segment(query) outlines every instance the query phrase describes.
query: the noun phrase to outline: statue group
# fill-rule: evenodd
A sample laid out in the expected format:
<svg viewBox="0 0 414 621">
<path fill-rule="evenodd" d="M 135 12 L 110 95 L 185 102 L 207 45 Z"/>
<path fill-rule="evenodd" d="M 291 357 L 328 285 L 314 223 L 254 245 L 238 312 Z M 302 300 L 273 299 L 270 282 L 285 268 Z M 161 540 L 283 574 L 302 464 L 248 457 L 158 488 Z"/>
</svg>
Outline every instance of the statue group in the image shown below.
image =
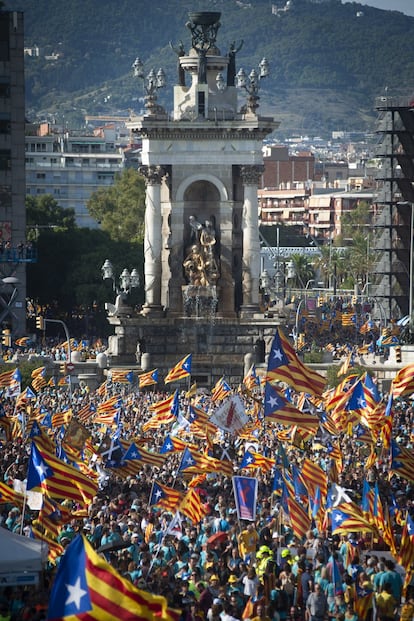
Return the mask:
<svg viewBox="0 0 414 621">
<path fill-rule="evenodd" d="M 202 287 L 215 286 L 219 277 L 219 269 L 215 251 L 216 241 L 216 234 L 212 222 L 207 220 L 202 225 L 194 216 L 190 216 L 189 221 L 192 230 L 191 239 L 191 245 L 188 253 L 183 263 L 184 271 L 188 284 L 198 287 Z"/>
</svg>

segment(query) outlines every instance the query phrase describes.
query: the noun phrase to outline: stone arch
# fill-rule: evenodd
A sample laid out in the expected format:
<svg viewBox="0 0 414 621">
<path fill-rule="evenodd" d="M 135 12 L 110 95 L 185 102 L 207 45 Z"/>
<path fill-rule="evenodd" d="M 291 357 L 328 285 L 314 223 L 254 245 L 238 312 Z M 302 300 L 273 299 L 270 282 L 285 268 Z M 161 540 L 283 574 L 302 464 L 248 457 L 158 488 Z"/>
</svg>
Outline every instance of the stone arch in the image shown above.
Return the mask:
<svg viewBox="0 0 414 621">
<path fill-rule="evenodd" d="M 193 184 L 197 182 L 204 181 L 209 183 L 216 187 L 219 193 L 219 198 L 220 202 L 227 201 L 228 199 L 228 195 L 227 190 L 225 186 L 222 181 L 213 175 L 205 174 L 196 174 L 186 178 L 182 181 L 177 189 L 175 201 L 179 202 L 183 202 L 185 200 L 184 196 L 188 188 Z"/>
</svg>

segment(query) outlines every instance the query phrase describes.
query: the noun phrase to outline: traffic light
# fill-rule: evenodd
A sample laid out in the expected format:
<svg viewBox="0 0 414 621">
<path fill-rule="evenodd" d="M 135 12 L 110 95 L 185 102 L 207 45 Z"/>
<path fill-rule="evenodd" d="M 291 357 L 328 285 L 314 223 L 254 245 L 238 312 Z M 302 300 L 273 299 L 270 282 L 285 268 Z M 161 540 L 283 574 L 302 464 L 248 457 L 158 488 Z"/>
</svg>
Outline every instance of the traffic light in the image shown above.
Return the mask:
<svg viewBox="0 0 414 621">
<path fill-rule="evenodd" d="M 44 330 L 45 328 L 45 321 L 43 317 L 41 316 L 37 316 L 36 319 L 36 328 L 39 330 Z"/>
<path fill-rule="evenodd" d="M 358 297 L 355 295 L 353 295 L 352 298 L 352 305 L 356 305 L 358 301 Z"/>
<path fill-rule="evenodd" d="M 395 358 L 397 363 L 401 363 L 402 359 L 401 351 L 401 347 L 400 346 L 396 346 L 395 349 Z"/>
<path fill-rule="evenodd" d="M 382 331 L 382 337 L 387 338 L 387 337 L 391 336 L 391 329 L 389 328 L 383 328 Z"/>
<path fill-rule="evenodd" d="M 59 367 L 59 370 L 62 375 L 66 375 L 67 373 L 67 366 L 66 362 L 62 363 L 61 363 Z"/>
<path fill-rule="evenodd" d="M 298 336 L 297 347 L 298 351 L 302 350 L 304 348 L 305 344 L 305 335 L 304 333 L 300 333 Z"/>
<path fill-rule="evenodd" d="M 317 305 L 318 307 L 322 307 L 324 304 L 324 298 L 321 296 L 320 295 L 317 299 Z"/>
<path fill-rule="evenodd" d="M 6 347 L 11 347 L 11 333 L 10 329 L 3 329 L 2 332 L 2 345 Z"/>
</svg>

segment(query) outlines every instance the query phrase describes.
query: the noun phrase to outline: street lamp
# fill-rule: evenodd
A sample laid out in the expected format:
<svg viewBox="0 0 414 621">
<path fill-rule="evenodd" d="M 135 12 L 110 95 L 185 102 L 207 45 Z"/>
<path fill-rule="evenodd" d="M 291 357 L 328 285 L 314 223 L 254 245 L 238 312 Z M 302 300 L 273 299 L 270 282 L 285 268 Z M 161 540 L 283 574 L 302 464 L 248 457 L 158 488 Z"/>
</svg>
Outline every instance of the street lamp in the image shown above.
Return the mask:
<svg viewBox="0 0 414 621">
<path fill-rule="evenodd" d="M 237 87 L 242 88 L 247 92 L 247 100 L 246 111 L 255 114 L 256 110 L 259 106 L 258 102 L 260 98 L 258 94 L 261 80 L 269 75 L 269 65 L 267 59 L 263 58 L 259 65 L 259 73 L 253 68 L 248 77 L 243 68 L 240 68 L 236 76 L 236 83 Z"/>
<path fill-rule="evenodd" d="M 138 272 L 135 267 L 130 273 L 127 268 L 124 268 L 119 277 L 119 287 L 116 286 L 116 280 L 113 265 L 107 258 L 101 268 L 103 280 L 112 280 L 113 288 L 117 295 L 123 299 L 130 293 L 131 289 L 136 288 L 140 285 L 140 278 Z"/>
<path fill-rule="evenodd" d="M 218 91 L 223 92 L 226 88 L 226 83 L 223 74 L 220 72 L 219 72 L 216 77 L 216 84 Z"/>
<path fill-rule="evenodd" d="M 137 56 L 132 66 L 134 72 L 134 76 L 142 79 L 145 93 L 145 106 L 151 115 L 158 112 L 163 113 L 165 112 L 163 108 L 157 104 L 157 91 L 160 89 L 165 87 L 166 83 L 165 74 L 162 68 L 159 68 L 156 74 L 154 69 L 151 69 L 147 76 L 145 76 L 144 66 L 140 58 Z"/>
</svg>

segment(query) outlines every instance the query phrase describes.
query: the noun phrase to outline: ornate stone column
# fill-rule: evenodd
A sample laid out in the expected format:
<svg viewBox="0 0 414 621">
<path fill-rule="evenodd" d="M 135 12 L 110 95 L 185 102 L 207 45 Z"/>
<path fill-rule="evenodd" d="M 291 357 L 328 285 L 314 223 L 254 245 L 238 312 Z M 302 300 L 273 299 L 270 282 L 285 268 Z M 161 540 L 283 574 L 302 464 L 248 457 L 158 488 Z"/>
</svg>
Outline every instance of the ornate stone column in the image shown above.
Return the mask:
<svg viewBox="0 0 414 621">
<path fill-rule="evenodd" d="M 258 212 L 258 198 L 257 193 L 259 180 L 264 169 L 263 165 L 246 165 L 240 167 L 240 171 L 243 184 L 244 194 L 244 198 L 242 218 L 243 242 L 242 269 L 242 279 L 243 301 L 241 312 L 241 316 L 248 316 L 259 311 L 260 246 Z"/>
<path fill-rule="evenodd" d="M 161 181 L 165 171 L 159 166 L 150 166 L 144 165 L 139 168 L 139 172 L 146 178 L 146 197 L 145 220 L 144 249 L 145 302 L 143 308 L 143 314 L 162 314 L 161 297 L 161 260 L 162 238 L 161 195 Z"/>
</svg>

